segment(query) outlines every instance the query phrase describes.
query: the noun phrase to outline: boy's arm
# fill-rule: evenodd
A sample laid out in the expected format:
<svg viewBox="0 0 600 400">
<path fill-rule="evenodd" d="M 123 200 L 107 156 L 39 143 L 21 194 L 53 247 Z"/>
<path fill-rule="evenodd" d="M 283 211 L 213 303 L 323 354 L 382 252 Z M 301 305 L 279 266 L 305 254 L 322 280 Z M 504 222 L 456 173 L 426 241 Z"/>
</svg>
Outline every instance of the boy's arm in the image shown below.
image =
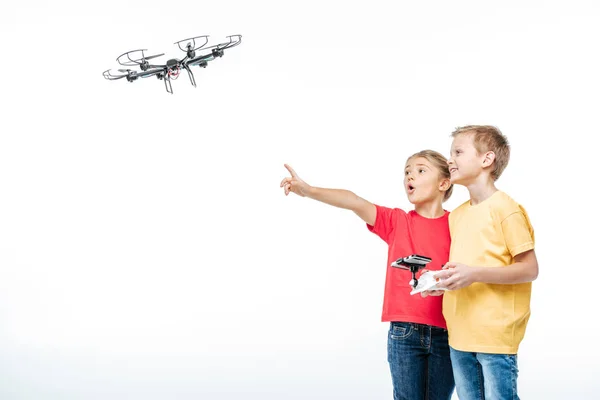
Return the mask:
<svg viewBox="0 0 600 400">
<path fill-rule="evenodd" d="M 346 209 L 351 210 L 369 225 L 374 225 L 376 220 L 377 211 L 375 205 L 351 192 L 351 191 L 340 189 L 330 189 L 313 187 L 304 182 L 288 164 L 283 164 L 290 173 L 292 177 L 284 178 L 279 187 L 283 187 L 286 196 L 291 192 L 303 197 L 307 197 L 333 206 Z"/>
<path fill-rule="evenodd" d="M 473 283 L 478 282 L 492 284 L 516 284 L 530 282 L 536 279 L 538 275 L 538 264 L 534 249 L 515 255 L 513 264 L 503 267 L 484 267 L 468 266 L 459 263 L 449 262 L 445 265 L 443 270 L 435 276 L 445 280 L 438 286 L 442 286 L 450 290 L 456 290 L 468 286 Z"/>
<path fill-rule="evenodd" d="M 445 271 L 435 276 L 447 279 L 444 283 L 444 287 L 451 289 L 459 289 L 475 282 L 494 284 L 516 284 L 530 282 L 536 279 L 538 275 L 538 264 L 534 249 L 534 234 L 526 212 L 523 207 L 519 206 L 519 210 L 511 213 L 501 221 L 501 226 L 506 246 L 513 258 L 513 263 L 507 266 L 499 267 L 478 267 L 449 262 L 444 266 Z"/>
<path fill-rule="evenodd" d="M 478 282 L 496 284 L 515 284 L 531 282 L 537 278 L 539 269 L 534 249 L 519 254 L 514 257 L 514 263 L 506 267 L 496 268 L 481 268 L 477 270 L 475 281 Z"/>
</svg>

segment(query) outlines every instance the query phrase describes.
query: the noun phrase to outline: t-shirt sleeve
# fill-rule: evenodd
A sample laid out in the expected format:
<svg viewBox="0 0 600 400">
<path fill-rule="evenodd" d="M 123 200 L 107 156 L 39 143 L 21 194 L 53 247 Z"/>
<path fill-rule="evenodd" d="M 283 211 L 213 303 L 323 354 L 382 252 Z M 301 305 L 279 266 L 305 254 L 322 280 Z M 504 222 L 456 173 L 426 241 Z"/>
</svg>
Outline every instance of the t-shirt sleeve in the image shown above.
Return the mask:
<svg viewBox="0 0 600 400">
<path fill-rule="evenodd" d="M 377 205 L 376 205 L 376 217 L 375 224 L 371 225 L 367 224 L 367 228 L 372 232 L 379 236 L 383 240 L 389 245 L 395 229 L 399 215 L 403 211 L 397 208 L 389 208 Z"/>
<path fill-rule="evenodd" d="M 533 229 L 526 212 L 521 206 L 519 210 L 512 213 L 505 218 L 502 222 L 502 228 L 507 248 L 512 256 L 514 257 L 529 250 L 534 249 L 535 242 Z"/>
</svg>

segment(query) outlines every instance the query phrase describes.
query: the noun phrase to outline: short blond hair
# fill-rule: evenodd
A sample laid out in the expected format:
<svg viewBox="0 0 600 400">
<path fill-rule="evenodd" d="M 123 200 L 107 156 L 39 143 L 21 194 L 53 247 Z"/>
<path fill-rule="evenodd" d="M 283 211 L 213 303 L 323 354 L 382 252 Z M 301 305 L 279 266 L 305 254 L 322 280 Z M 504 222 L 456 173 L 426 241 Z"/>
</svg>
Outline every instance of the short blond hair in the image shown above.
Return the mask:
<svg viewBox="0 0 600 400">
<path fill-rule="evenodd" d="M 436 151 L 432 150 L 423 150 L 414 154 L 407 159 L 407 161 L 417 157 L 421 157 L 425 159 L 431 163 L 439 172 L 441 177 L 450 180 L 450 175 L 448 163 L 446 158 L 440 153 Z M 453 189 L 453 184 L 450 184 L 449 188 L 444 194 L 443 202 L 449 199 L 452 193 Z"/>
<path fill-rule="evenodd" d="M 491 174 L 491 176 L 495 182 L 501 175 L 508 164 L 510 157 L 510 146 L 507 139 L 497 127 L 488 125 L 467 125 L 455 129 L 450 136 L 454 138 L 462 134 L 473 134 L 473 140 L 474 146 L 479 154 L 482 154 L 491 151 L 495 153 L 495 158 Z"/>
</svg>

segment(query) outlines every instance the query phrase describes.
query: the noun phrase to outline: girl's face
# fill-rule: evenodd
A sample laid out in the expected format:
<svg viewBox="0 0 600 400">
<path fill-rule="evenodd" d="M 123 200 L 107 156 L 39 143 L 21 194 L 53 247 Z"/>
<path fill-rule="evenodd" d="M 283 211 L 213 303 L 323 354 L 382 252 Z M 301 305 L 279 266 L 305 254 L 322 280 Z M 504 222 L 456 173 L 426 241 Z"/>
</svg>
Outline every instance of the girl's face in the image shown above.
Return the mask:
<svg viewBox="0 0 600 400">
<path fill-rule="evenodd" d="M 437 200 L 442 201 L 444 193 L 441 189 L 442 183 L 439 172 L 428 160 L 422 157 L 416 157 L 408 160 L 405 168 L 404 185 L 409 201 L 413 204 L 423 203 Z"/>
</svg>

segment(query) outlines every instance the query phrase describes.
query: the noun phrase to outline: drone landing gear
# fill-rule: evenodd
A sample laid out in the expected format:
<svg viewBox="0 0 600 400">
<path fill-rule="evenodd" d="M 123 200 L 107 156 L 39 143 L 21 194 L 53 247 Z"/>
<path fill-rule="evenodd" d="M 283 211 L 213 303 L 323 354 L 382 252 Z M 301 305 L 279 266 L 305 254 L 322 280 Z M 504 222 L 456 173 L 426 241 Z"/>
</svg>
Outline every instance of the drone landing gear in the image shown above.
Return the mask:
<svg viewBox="0 0 600 400">
<path fill-rule="evenodd" d="M 164 78 L 165 87 L 167 92 L 171 94 L 173 94 L 172 86 L 171 84 L 171 80 L 168 74 Z"/>
<path fill-rule="evenodd" d="M 156 75 L 158 80 L 164 80 L 165 88 L 168 93 L 173 94 L 172 87 L 170 80 L 169 74 L 165 75 L 161 73 Z"/>
<path fill-rule="evenodd" d="M 187 64 L 184 64 L 183 66 L 186 70 L 190 79 L 191 83 L 194 87 L 196 87 L 196 83 L 195 78 L 192 71 L 191 70 Z"/>
</svg>

